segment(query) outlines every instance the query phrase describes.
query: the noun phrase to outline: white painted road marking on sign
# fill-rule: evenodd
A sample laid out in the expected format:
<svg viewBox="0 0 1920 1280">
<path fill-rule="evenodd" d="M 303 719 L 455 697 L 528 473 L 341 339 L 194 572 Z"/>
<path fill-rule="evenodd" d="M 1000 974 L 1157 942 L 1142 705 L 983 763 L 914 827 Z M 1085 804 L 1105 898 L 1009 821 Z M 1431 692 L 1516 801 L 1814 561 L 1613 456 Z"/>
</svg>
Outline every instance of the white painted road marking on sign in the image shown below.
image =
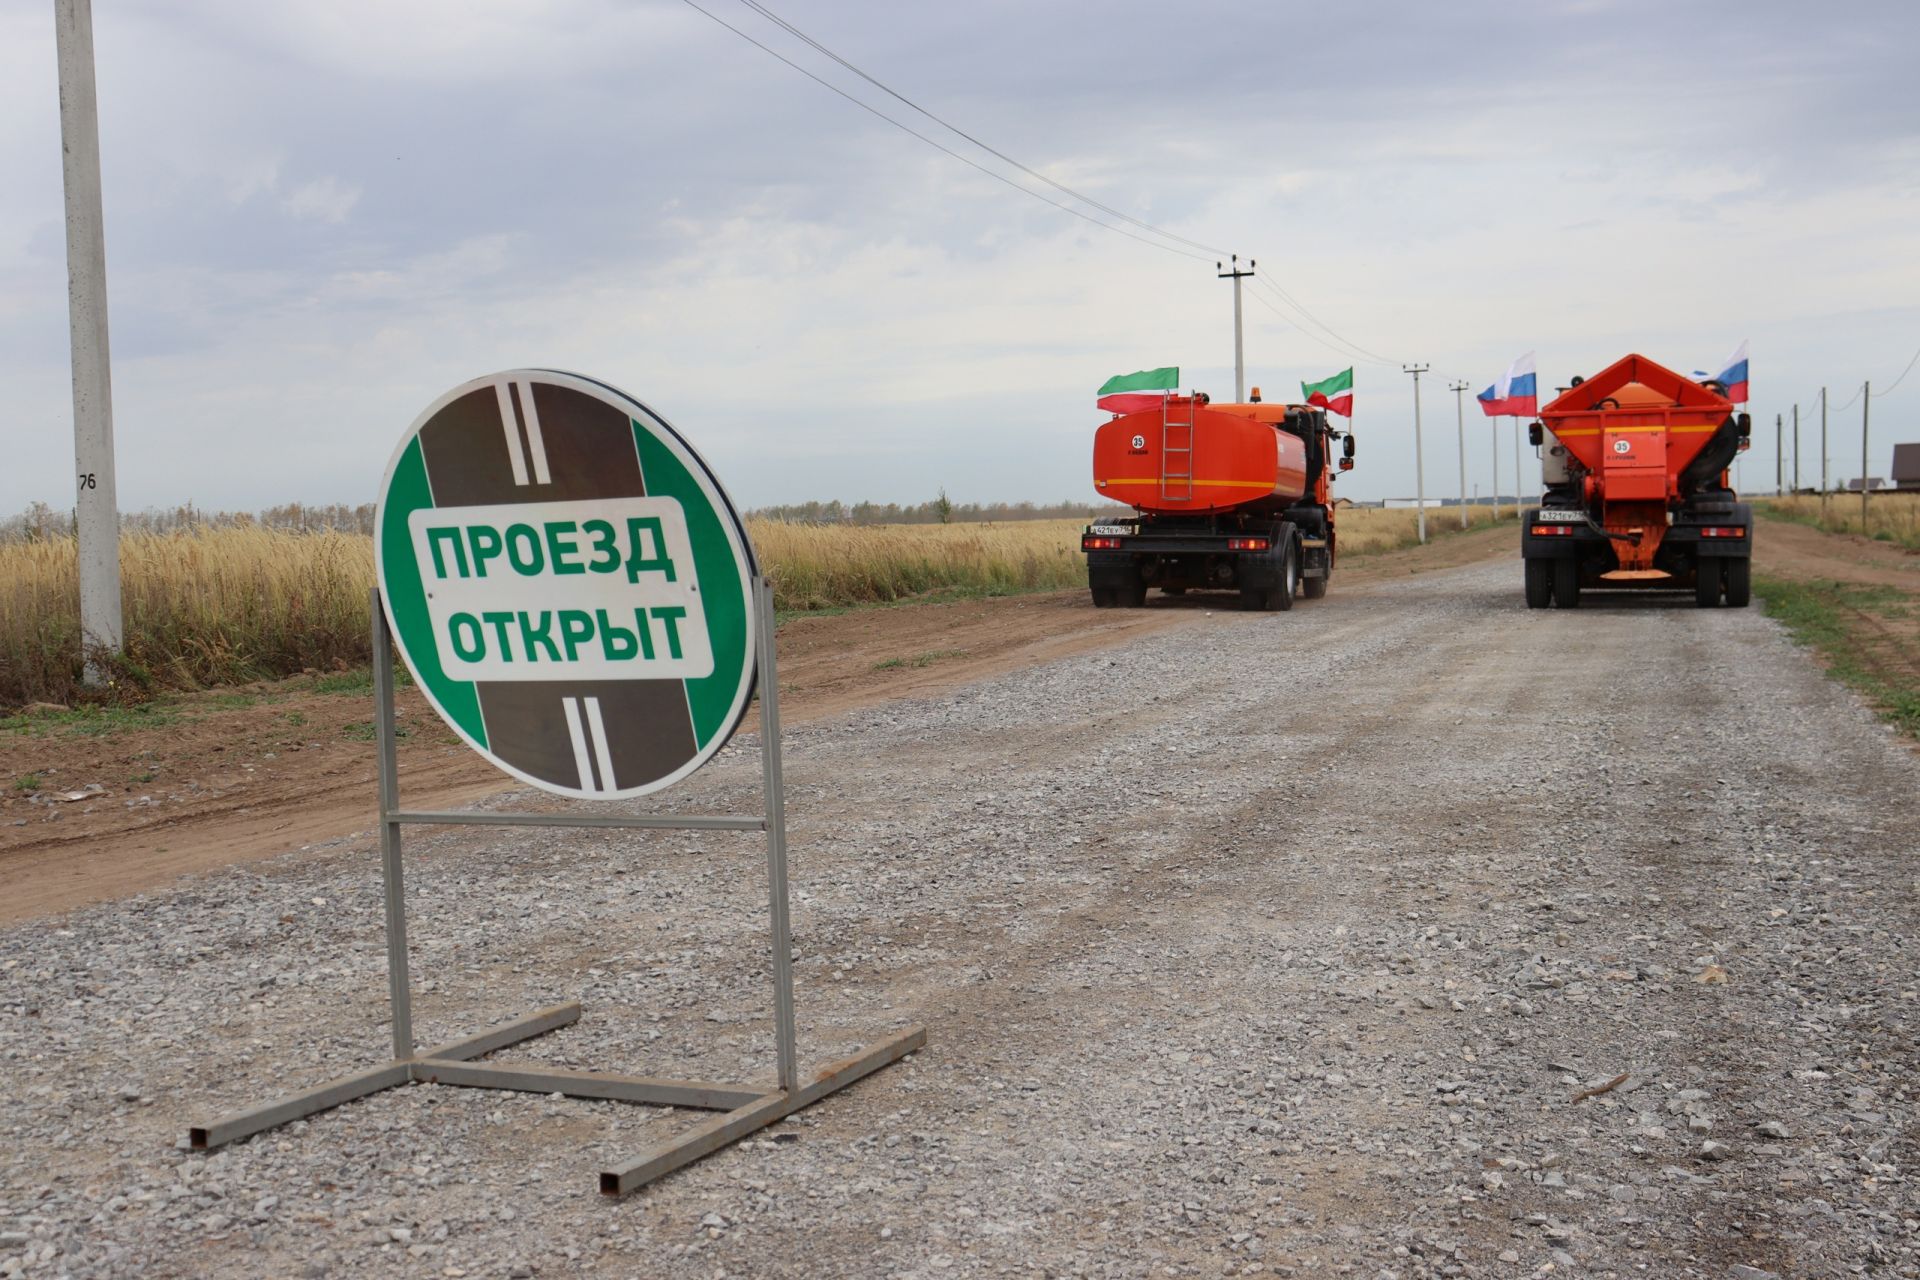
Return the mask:
<svg viewBox="0 0 1920 1280">
<path fill-rule="evenodd" d="M 533 384 L 529 381 L 523 381 L 519 384 L 519 398 L 526 429 L 527 442 L 531 455 L 535 481 L 540 484 L 551 484 L 551 477 L 533 394 Z"/>
<path fill-rule="evenodd" d="M 602 715 L 600 701 L 597 697 L 589 697 L 584 700 L 592 750 L 601 784 L 600 789 L 604 791 L 614 791 L 618 789 L 612 773 L 612 762 L 606 729 Z"/>
<path fill-rule="evenodd" d="M 528 475 L 526 462 L 523 456 L 520 436 L 511 401 L 510 384 L 505 380 L 494 383 L 514 482 L 518 486 L 528 485 Z"/>
<path fill-rule="evenodd" d="M 562 706 L 568 729 L 579 778 L 580 791 L 590 792 L 597 791 L 577 698 L 562 698 Z"/>
</svg>

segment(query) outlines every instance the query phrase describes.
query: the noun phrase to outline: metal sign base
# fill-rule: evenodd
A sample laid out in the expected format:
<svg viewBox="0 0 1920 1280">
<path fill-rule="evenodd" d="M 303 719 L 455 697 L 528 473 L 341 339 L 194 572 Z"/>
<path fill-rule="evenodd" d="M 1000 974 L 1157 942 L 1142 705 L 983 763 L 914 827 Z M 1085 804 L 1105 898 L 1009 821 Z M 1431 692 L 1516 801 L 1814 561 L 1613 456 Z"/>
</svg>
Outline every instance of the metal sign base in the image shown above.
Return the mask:
<svg viewBox="0 0 1920 1280">
<path fill-rule="evenodd" d="M 714 1111 L 721 1114 L 598 1175 L 600 1191 L 622 1196 L 803 1108 L 925 1046 L 925 1029 L 915 1025 L 826 1068 L 801 1085 L 797 1077 L 782 773 L 772 590 L 763 579 L 755 582 L 764 814 L 677 817 L 409 811 L 399 805 L 391 641 L 377 590 L 373 598 L 373 652 L 383 863 L 394 1056 L 392 1062 L 188 1129 L 194 1150 L 209 1150 L 391 1087 L 415 1083 L 525 1091 Z M 734 1084 L 609 1074 L 475 1061 L 496 1050 L 574 1023 L 583 1010 L 577 1001 L 552 1006 L 474 1036 L 420 1052 L 413 1041 L 401 832 L 407 824 L 702 830 L 758 830 L 766 832 L 773 963 L 777 1085 L 773 1090 Z"/>
</svg>

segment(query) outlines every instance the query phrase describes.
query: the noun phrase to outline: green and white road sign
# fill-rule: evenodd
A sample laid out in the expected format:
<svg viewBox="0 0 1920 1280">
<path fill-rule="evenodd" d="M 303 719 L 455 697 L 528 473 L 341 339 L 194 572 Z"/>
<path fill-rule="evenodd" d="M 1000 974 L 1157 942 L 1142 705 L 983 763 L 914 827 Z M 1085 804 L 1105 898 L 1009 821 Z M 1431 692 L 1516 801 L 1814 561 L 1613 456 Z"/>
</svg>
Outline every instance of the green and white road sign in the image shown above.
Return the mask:
<svg viewBox="0 0 1920 1280">
<path fill-rule="evenodd" d="M 507 773 L 555 793 L 580 798 L 632 797 L 659 790 L 693 772 L 727 741 L 745 713 L 754 678 L 755 562 L 740 519 L 707 465 L 666 422 L 634 398 L 587 377 L 547 370 L 515 370 L 475 380 L 444 394 L 414 422 L 389 464 L 376 517 L 376 568 L 387 617 L 406 663 L 433 706 L 458 734 Z"/>
</svg>

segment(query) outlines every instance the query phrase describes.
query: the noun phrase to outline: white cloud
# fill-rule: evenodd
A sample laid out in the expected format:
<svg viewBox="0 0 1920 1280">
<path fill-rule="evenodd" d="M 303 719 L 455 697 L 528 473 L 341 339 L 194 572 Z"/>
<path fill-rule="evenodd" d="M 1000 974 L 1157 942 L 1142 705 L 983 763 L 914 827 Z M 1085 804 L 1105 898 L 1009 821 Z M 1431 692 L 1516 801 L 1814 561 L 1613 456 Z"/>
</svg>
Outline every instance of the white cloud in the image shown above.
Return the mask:
<svg viewBox="0 0 1920 1280">
<path fill-rule="evenodd" d="M 302 184 L 284 197 L 281 205 L 292 217 L 336 224 L 345 221 L 360 198 L 361 190 L 357 187 L 342 183 L 338 178 L 327 176 Z"/>
</svg>

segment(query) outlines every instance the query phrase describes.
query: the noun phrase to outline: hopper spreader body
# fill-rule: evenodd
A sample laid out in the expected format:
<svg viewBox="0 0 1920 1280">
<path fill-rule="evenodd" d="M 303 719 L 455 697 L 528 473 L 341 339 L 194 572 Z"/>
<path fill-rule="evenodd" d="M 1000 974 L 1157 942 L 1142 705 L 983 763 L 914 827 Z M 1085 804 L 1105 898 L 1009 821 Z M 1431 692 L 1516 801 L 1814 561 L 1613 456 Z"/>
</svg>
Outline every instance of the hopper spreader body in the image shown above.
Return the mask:
<svg viewBox="0 0 1920 1280">
<path fill-rule="evenodd" d="M 1543 446 L 1544 501 L 1524 520 L 1522 546 L 1529 606 L 1575 607 L 1583 587 L 1694 588 L 1699 604 L 1746 605 L 1750 591 L 1751 512 L 1729 488 L 1726 469 L 1746 442 L 1750 423 L 1713 384 L 1692 381 L 1640 355 L 1629 355 L 1589 379 L 1581 379 L 1543 408 L 1531 434 Z"/>
</svg>

